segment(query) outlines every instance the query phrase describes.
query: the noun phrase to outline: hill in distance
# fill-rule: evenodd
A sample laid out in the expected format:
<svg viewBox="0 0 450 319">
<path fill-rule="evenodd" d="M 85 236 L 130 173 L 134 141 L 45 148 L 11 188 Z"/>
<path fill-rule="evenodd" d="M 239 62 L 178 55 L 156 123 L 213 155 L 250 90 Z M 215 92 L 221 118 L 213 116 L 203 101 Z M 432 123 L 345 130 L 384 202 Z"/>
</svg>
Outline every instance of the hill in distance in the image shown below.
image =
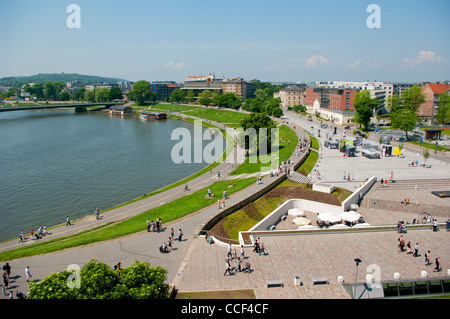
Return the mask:
<svg viewBox="0 0 450 319">
<path fill-rule="evenodd" d="M 87 75 L 83 75 L 75 73 L 71 74 L 65 73 L 55 73 L 51 74 L 47 73 L 40 73 L 40 74 L 28 76 L 24 76 L 6 77 L 0 78 L 0 86 L 6 86 L 19 87 L 24 84 L 29 83 L 45 83 L 46 81 L 55 82 L 60 82 L 64 83 L 75 81 L 83 82 L 89 84 L 105 83 L 110 84 L 115 84 L 121 81 L 126 81 L 126 80 L 119 78 L 104 77 L 100 76 Z"/>
</svg>

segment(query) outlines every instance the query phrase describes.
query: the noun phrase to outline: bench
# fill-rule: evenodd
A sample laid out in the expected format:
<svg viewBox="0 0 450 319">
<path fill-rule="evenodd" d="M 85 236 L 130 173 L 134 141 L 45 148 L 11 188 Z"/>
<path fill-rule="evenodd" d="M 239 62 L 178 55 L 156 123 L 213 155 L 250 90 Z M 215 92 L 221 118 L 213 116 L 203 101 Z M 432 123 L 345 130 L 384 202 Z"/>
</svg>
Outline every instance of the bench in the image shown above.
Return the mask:
<svg viewBox="0 0 450 319">
<path fill-rule="evenodd" d="M 271 225 L 269 228 L 269 230 L 273 230 L 277 227 L 275 225 Z"/>
<path fill-rule="evenodd" d="M 267 287 L 267 288 L 274 287 L 282 287 L 284 286 L 281 280 L 268 280 L 266 281 Z"/>
<path fill-rule="evenodd" d="M 282 221 L 286 220 L 287 216 L 287 214 L 283 215 L 280 217 L 281 222 Z"/>
<path fill-rule="evenodd" d="M 312 278 L 313 284 L 313 285 L 322 284 L 327 284 L 329 283 L 327 278 L 325 277 L 318 277 L 316 278 Z"/>
</svg>

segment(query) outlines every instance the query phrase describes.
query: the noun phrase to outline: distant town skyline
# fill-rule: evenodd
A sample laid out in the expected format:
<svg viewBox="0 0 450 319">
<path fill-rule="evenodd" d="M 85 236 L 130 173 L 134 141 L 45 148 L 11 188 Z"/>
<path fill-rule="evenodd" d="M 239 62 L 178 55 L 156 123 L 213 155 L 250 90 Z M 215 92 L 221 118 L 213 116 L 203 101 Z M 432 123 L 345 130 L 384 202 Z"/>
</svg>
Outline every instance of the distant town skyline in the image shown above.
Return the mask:
<svg viewBox="0 0 450 319">
<path fill-rule="evenodd" d="M 73 73 L 123 78 L 127 80 L 170 81 L 183 82 L 188 76 L 214 74 L 218 77 L 242 77 L 248 80 L 256 79 L 275 82 L 349 81 L 432 82 L 450 80 L 450 44 L 448 40 L 450 2 L 446 0 L 428 1 L 365 1 L 359 0 L 337 1 L 324 0 L 312 1 L 292 0 L 270 1 L 263 0 L 227 1 L 190 1 L 172 0 L 169 5 L 161 1 L 89 1 L 85 0 L 57 1 L 5 0 L 0 2 L 0 77 L 13 76 L 26 76 L 41 73 Z M 380 28 L 370 28 L 367 20 L 373 14 L 367 10 L 372 3 L 380 8 Z M 79 7 L 79 28 L 70 26 L 68 20 L 72 16 L 71 3 Z"/>
</svg>

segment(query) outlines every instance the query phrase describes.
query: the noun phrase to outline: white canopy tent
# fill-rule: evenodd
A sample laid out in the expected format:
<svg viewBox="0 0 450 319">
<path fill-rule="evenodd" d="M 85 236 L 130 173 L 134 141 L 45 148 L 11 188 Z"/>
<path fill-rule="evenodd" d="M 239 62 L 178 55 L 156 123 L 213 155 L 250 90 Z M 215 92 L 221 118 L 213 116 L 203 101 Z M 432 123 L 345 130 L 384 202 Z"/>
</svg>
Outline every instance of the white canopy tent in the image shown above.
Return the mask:
<svg viewBox="0 0 450 319">
<path fill-rule="evenodd" d="M 323 213 L 319 213 L 317 216 L 318 220 L 326 222 L 335 223 L 342 221 L 340 215 L 337 214 L 332 212 L 325 212 Z"/>
<path fill-rule="evenodd" d="M 340 217 L 341 217 L 342 220 L 345 221 L 352 223 L 356 222 L 361 218 L 361 214 L 358 213 L 354 211 L 346 211 L 348 212 L 343 212 Z"/>
<path fill-rule="evenodd" d="M 288 214 L 294 216 L 304 216 L 305 214 L 306 213 L 302 210 L 297 208 L 292 208 L 288 210 Z"/>
</svg>

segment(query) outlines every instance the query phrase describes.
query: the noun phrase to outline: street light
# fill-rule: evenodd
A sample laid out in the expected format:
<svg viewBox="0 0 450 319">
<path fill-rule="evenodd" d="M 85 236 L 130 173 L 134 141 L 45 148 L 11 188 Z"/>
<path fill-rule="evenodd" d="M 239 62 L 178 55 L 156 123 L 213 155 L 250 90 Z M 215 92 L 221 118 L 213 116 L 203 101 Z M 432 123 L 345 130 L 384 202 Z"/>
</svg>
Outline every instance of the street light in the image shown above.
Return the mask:
<svg viewBox="0 0 450 319">
<path fill-rule="evenodd" d="M 354 259 L 354 260 L 356 264 L 356 272 L 355 283 L 354 288 L 353 299 L 355 299 L 356 290 L 356 286 L 358 273 L 358 268 L 359 264 L 363 261 L 359 258 L 358 258 Z"/>
</svg>

